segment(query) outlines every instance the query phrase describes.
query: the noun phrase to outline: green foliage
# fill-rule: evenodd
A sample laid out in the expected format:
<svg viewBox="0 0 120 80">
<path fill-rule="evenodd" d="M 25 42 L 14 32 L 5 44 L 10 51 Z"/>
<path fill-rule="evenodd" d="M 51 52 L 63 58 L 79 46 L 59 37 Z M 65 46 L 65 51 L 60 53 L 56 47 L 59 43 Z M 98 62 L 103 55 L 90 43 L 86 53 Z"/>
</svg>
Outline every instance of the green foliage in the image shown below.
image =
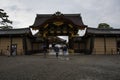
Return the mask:
<svg viewBox="0 0 120 80">
<path fill-rule="evenodd" d="M 8 18 L 9 17 L 6 12 L 5 13 L 3 9 L 0 9 L 0 24 L 4 26 L 0 26 L 1 29 L 11 29 L 13 27 L 7 25 L 9 24 L 7 23 L 12 24 L 12 20 L 11 22 Z"/>
<path fill-rule="evenodd" d="M 14 27 L 10 26 L 0 26 L 0 29 L 12 29 Z"/>
<path fill-rule="evenodd" d="M 110 25 L 106 23 L 100 23 L 98 26 L 98 28 L 110 29 L 112 29 L 112 27 L 110 27 Z"/>
</svg>

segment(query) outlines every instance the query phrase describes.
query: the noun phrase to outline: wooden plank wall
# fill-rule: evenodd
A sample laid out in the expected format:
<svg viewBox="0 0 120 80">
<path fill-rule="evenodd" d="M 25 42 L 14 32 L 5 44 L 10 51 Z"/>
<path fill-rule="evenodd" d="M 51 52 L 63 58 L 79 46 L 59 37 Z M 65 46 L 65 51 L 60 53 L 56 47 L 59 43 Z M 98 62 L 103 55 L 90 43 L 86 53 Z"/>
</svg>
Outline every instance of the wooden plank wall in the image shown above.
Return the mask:
<svg viewBox="0 0 120 80">
<path fill-rule="evenodd" d="M 100 38 L 95 38 L 94 43 L 93 55 L 94 54 L 117 54 L 117 50 L 116 39 L 115 37 L 110 37 L 112 38 L 108 37 L 104 37 L 106 38 L 102 37 Z"/>
<path fill-rule="evenodd" d="M 9 52 L 10 50 L 11 39 L 9 38 L 0 38 L 0 55 L 5 55 L 7 51 L 8 45 L 9 47 Z M 17 44 L 17 55 L 23 55 L 23 45 L 22 38 L 12 38 L 12 44 Z"/>
</svg>

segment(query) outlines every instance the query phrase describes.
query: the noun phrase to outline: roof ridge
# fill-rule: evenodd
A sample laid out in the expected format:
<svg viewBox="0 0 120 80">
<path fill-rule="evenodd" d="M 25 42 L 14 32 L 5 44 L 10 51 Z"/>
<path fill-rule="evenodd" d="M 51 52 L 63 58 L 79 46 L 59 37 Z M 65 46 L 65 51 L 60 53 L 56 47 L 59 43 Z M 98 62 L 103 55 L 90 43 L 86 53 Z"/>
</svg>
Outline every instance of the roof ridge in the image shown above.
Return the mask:
<svg viewBox="0 0 120 80">
<path fill-rule="evenodd" d="M 81 14 L 80 13 L 77 13 L 73 14 L 62 14 L 65 16 L 81 16 Z M 43 16 L 41 17 L 46 16 L 48 16 L 46 17 L 51 16 L 55 14 L 35 14 L 38 16 Z"/>
<path fill-rule="evenodd" d="M 27 29 L 31 29 L 29 27 L 27 28 L 19 28 L 7 29 L 0 29 L 0 31 L 4 31 L 15 30 L 20 30 Z"/>
<path fill-rule="evenodd" d="M 90 29 L 99 30 L 120 30 L 120 29 L 112 28 L 97 28 L 89 27 L 86 29 Z"/>
</svg>

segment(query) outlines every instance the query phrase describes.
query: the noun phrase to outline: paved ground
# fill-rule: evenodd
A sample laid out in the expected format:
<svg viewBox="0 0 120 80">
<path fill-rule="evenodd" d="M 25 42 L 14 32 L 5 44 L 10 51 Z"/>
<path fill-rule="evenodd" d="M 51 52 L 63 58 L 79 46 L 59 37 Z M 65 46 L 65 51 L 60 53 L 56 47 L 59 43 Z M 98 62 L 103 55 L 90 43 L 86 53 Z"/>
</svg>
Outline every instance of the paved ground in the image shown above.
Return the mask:
<svg viewBox="0 0 120 80">
<path fill-rule="evenodd" d="M 69 60 L 62 57 L 60 57 L 57 59 L 56 60 L 55 56 L 50 56 L 46 58 L 44 58 L 41 56 L 20 56 L 12 57 L 0 56 L 0 80 L 120 80 L 120 55 L 82 55 L 80 56 L 73 56 L 69 57 Z"/>
</svg>

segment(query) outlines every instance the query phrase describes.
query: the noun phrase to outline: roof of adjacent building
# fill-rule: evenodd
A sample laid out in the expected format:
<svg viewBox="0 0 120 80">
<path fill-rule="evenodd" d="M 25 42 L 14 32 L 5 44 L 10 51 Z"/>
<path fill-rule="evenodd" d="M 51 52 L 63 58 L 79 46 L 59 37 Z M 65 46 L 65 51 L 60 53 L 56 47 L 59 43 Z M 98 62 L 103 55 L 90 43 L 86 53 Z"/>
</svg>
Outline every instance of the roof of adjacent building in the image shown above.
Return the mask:
<svg viewBox="0 0 120 80">
<path fill-rule="evenodd" d="M 31 28 L 34 27 L 42 25 L 44 22 L 52 18 L 53 18 L 54 14 L 37 14 L 36 18 L 35 19 L 34 23 L 31 27 L 30 25 Z M 62 17 L 71 21 L 76 25 L 81 26 L 85 26 L 82 20 L 82 18 L 80 14 L 63 14 Z"/>
<path fill-rule="evenodd" d="M 88 27 L 86 31 L 86 34 L 90 34 L 101 35 L 105 35 L 103 34 L 110 35 L 120 35 L 120 29 L 104 29 L 96 28 L 92 28 Z"/>
<path fill-rule="evenodd" d="M 32 35 L 30 28 L 20 28 L 18 29 L 0 29 L 0 36 L 5 35 L 17 35 L 24 34 L 28 34 Z"/>
</svg>

